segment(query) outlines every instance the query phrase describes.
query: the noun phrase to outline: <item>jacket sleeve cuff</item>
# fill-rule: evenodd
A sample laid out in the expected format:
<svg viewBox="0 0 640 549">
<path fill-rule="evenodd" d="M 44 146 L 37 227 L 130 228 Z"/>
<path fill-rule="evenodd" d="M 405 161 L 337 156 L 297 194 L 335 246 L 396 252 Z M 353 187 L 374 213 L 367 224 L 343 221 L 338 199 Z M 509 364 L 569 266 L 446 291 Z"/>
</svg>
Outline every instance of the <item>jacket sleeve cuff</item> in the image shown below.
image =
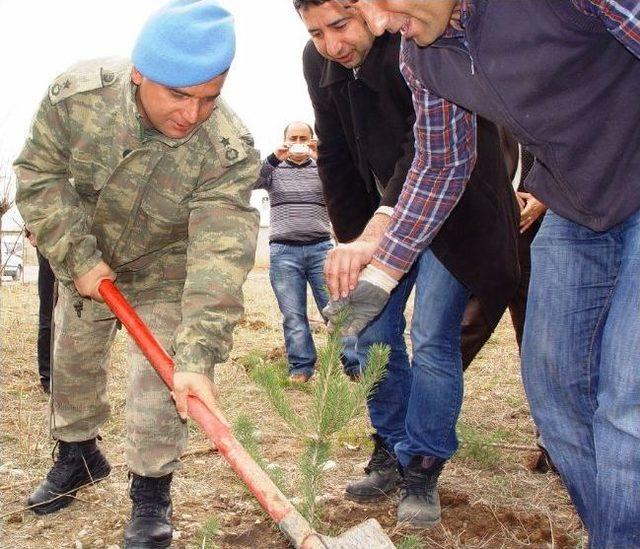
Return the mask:
<svg viewBox="0 0 640 549">
<path fill-rule="evenodd" d="M 72 278 L 77 278 L 81 276 L 97 265 L 102 259 L 102 254 L 95 246 L 95 237 L 89 237 L 84 239 L 80 244 L 67 253 L 65 259 L 65 263 Z"/>
<path fill-rule="evenodd" d="M 175 372 L 181 372 L 196 373 L 204 375 L 211 371 L 216 362 L 209 351 L 205 349 L 196 343 L 186 346 L 177 350 L 175 358 Z"/>
<path fill-rule="evenodd" d="M 276 154 L 271 153 L 266 159 L 269 164 L 274 167 L 274 168 L 279 166 L 281 162 L 275 155 Z"/>
<path fill-rule="evenodd" d="M 392 217 L 394 212 L 394 208 L 389 206 L 383 206 L 385 205 L 378 207 L 374 214 L 381 214 L 385 215 L 389 217 Z"/>
</svg>

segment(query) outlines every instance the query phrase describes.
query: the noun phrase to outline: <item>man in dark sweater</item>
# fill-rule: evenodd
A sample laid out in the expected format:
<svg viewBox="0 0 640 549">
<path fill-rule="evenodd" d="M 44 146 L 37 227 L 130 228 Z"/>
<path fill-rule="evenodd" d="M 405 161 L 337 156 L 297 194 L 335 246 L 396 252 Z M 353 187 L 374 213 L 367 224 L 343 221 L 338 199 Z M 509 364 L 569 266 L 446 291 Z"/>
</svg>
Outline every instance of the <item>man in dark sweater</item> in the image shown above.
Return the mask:
<svg viewBox="0 0 640 549">
<path fill-rule="evenodd" d="M 367 18 L 374 33 L 401 29 L 405 36 L 400 63 L 416 103 L 416 156 L 398 205 L 368 269 L 399 280 L 439 230 L 467 183 L 475 154 L 476 113 L 506 125 L 537 159 L 525 184 L 528 190 L 550 207 L 532 246 L 532 271 L 522 352 L 523 379 L 533 415 L 544 441 L 589 532 L 591 548 L 640 547 L 640 508 L 637 488 L 640 484 L 640 329 L 638 311 L 640 300 L 640 125 L 640 19 L 637 0 L 575 0 L 545 3 L 538 0 L 442 0 L 435 2 L 408 0 L 362 0 L 348 3 Z M 350 298 L 354 332 L 384 306 L 389 293 L 379 285 L 361 280 Z M 430 488 L 437 471 L 425 467 L 422 473 Z M 328 286 L 341 287 L 337 276 Z"/>
<path fill-rule="evenodd" d="M 306 382 L 313 374 L 317 356 L 307 314 L 307 282 L 310 286 L 316 303 L 320 311 L 326 306 L 329 298 L 325 285 L 323 270 L 327 252 L 332 249 L 331 228 L 316 164 L 317 146 L 312 126 L 303 122 L 294 122 L 285 127 L 283 144 L 264 161 L 255 189 L 266 189 L 269 195 L 271 220 L 270 231 L 270 280 L 282 314 L 285 343 L 291 382 Z M 347 340 L 343 357 L 345 373 L 351 377 L 356 377 L 360 374 L 359 361 L 352 344 Z"/>
<path fill-rule="evenodd" d="M 478 297 L 490 325 L 495 326 L 516 287 L 518 278 L 516 205 L 506 169 L 496 126 L 486 123 L 479 130 L 480 155 L 473 179 L 443 234 L 401 281 L 384 310 L 358 337 L 357 350 L 363 359 L 372 343 L 382 342 L 392 347 L 387 374 L 368 403 L 371 421 L 376 433 L 374 451 L 364 478 L 348 485 L 347 496 L 360 502 L 379 499 L 396 489 L 398 482 L 395 447 L 409 431 L 419 437 L 440 425 L 455 424 L 462 396 L 461 320 L 471 292 Z M 315 113 L 319 145 L 318 165 L 331 221 L 340 244 L 329 256 L 350 259 L 347 269 L 358 277 L 358 253 L 379 240 L 380 227 L 393 211 L 414 155 L 413 130 L 415 115 L 410 92 L 398 68 L 400 36 L 387 34 L 375 39 L 359 16 L 333 0 L 298 0 L 294 3 L 312 38 L 304 53 L 304 71 Z M 416 373 L 430 365 L 435 364 L 452 383 L 444 383 L 438 400 L 440 413 L 431 415 L 429 426 L 412 412 Z M 413 362 L 411 369 L 404 337 L 405 326 L 404 309 L 415 284 L 416 288 L 415 312 L 412 328 Z M 415 522 L 430 525 L 439 519 L 439 508 Z M 449 451 L 457 442 L 447 432 L 440 443 Z M 401 507 L 398 516 L 412 520 Z"/>
</svg>

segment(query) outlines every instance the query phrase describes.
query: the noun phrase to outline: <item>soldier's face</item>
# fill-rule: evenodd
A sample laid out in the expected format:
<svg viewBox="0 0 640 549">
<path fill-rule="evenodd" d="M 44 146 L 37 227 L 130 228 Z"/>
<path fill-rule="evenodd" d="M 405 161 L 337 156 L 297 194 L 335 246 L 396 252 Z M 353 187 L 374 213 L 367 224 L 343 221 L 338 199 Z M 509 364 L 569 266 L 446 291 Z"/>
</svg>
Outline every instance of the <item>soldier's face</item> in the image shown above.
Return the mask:
<svg viewBox="0 0 640 549">
<path fill-rule="evenodd" d="M 132 72 L 132 80 L 138 87 L 136 94 L 136 101 L 140 113 L 146 123 L 169 138 L 178 139 L 185 137 L 211 116 L 226 78 L 226 73 L 222 74 L 207 82 L 196 86 L 180 88 L 171 88 L 154 82 L 146 78 L 135 67 Z"/>
<path fill-rule="evenodd" d="M 373 44 L 374 36 L 365 23 L 361 15 L 348 4 L 344 4 L 337 0 L 332 0 L 319 5 L 312 5 L 300 10 L 299 14 L 306 27 L 317 50 L 325 58 L 338 63 L 347 68 L 353 69 L 362 65 Z"/>
<path fill-rule="evenodd" d="M 406 39 L 414 40 L 419 46 L 428 46 L 441 36 L 445 31 L 450 22 L 455 7 L 459 0 L 340 0 L 349 4 L 360 13 L 373 33 L 377 36 L 387 31 L 393 33 L 401 31 Z"/>
</svg>

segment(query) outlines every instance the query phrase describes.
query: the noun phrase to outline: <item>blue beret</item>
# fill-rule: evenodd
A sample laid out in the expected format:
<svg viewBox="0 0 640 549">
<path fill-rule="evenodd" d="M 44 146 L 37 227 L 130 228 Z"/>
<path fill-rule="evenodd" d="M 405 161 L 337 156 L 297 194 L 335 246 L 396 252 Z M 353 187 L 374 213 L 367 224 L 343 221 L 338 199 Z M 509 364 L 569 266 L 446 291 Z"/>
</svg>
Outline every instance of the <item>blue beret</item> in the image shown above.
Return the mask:
<svg viewBox="0 0 640 549">
<path fill-rule="evenodd" d="M 235 54 L 235 35 L 232 15 L 215 0 L 173 0 L 151 16 L 144 25 L 137 39 L 132 55 L 133 64 L 143 76 L 157 83 L 171 87 L 188 87 L 205 83 L 229 69 Z"/>
</svg>

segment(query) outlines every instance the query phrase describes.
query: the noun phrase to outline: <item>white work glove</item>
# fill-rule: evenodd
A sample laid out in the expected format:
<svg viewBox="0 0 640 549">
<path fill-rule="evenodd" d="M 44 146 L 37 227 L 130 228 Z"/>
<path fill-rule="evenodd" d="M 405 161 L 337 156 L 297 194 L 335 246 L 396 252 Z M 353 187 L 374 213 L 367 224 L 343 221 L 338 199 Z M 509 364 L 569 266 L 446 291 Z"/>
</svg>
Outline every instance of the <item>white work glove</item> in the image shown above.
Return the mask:
<svg viewBox="0 0 640 549">
<path fill-rule="evenodd" d="M 343 336 L 357 336 L 373 319 L 377 317 L 387 304 L 390 294 L 399 282 L 383 271 L 369 264 L 362 272 L 355 288 L 347 297 L 329 303 L 323 310 L 323 315 L 329 321 L 329 330 L 339 329 Z"/>
</svg>

